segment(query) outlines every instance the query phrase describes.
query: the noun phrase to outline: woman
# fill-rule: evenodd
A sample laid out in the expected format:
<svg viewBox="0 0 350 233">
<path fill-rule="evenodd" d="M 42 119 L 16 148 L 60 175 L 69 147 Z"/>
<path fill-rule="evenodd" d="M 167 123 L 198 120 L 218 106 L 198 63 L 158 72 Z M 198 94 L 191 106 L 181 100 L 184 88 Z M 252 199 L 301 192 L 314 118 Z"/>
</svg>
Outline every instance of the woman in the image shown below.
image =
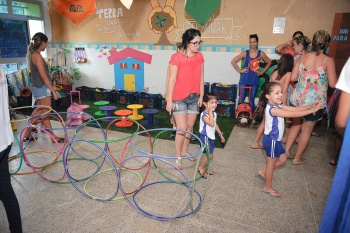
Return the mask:
<svg viewBox="0 0 350 233">
<path fill-rule="evenodd" d="M 237 71 L 242 74 L 239 83 L 239 89 L 241 98 L 239 99 L 239 103 L 244 102 L 246 94 L 246 90 L 240 87 L 247 86 L 251 86 L 251 93 L 249 102 L 254 112 L 254 100 L 257 93 L 259 82 L 259 76 L 265 73 L 270 66 L 271 65 L 271 61 L 266 55 L 263 51 L 258 50 L 258 42 L 259 40 L 257 34 L 253 34 L 249 36 L 249 45 L 250 49 L 233 58 L 231 63 L 236 70 Z M 261 58 L 266 64 L 265 68 L 259 73 L 260 63 Z M 240 60 L 245 59 L 244 68 L 240 69 L 237 64 Z"/>
<path fill-rule="evenodd" d="M 22 232 L 22 226 L 19 203 L 15 194 L 13 188 L 11 184 L 11 177 L 10 177 L 8 160 L 13 140 L 13 133 L 11 128 L 9 112 L 8 94 L 8 90 L 6 78 L 3 72 L 2 66 L 0 66 L 0 127 L 1 131 L 0 144 L 0 199 L 4 206 L 6 212 L 9 225 L 10 232 Z"/>
<path fill-rule="evenodd" d="M 182 36 L 182 42 L 177 44 L 178 49 L 177 53 L 173 54 L 169 63 L 169 75 L 166 90 L 166 99 L 167 103 L 166 108 L 170 115 L 173 114 L 176 124 L 177 130 L 182 130 L 192 132 L 199 110 L 202 105 L 204 92 L 204 61 L 203 56 L 199 51 L 200 45 L 202 44 L 201 37 L 201 33 L 195 29 L 187 29 Z M 191 137 L 192 136 L 181 131 L 177 131 L 175 139 L 176 154 L 177 158 L 175 165 L 180 169 L 182 169 L 181 157 L 189 154 L 188 149 Z"/>
<path fill-rule="evenodd" d="M 322 101 L 323 105 L 327 107 L 327 92 L 328 86 L 335 87 L 337 79 L 336 75 L 334 59 L 323 54 L 328 47 L 330 42 L 330 36 L 327 32 L 320 30 L 313 35 L 312 44 L 313 51 L 309 53 L 302 55 L 296 62 L 291 75 L 291 81 L 298 81 L 290 99 L 292 105 L 299 106 L 309 105 L 318 100 Z M 298 165 L 306 163 L 306 159 L 301 157 L 308 145 L 311 134 L 317 122 L 323 119 L 324 110 L 322 110 L 306 116 L 302 118 L 293 119 L 293 124 L 288 134 L 286 145 L 286 152 L 288 157 L 293 159 L 293 164 Z M 299 132 L 300 131 L 297 150 L 294 157 L 291 153 L 291 148 Z"/>
<path fill-rule="evenodd" d="M 28 64 L 30 69 L 31 87 L 32 94 L 36 100 L 38 106 L 39 105 L 47 106 L 51 107 L 51 99 L 52 93 L 55 100 L 60 98 L 59 94 L 56 92 L 52 84 L 52 79 L 50 75 L 48 66 L 44 60 L 40 53 L 46 49 L 47 45 L 48 37 L 44 34 L 39 32 L 34 35 L 30 44 L 28 48 L 28 56 L 27 54 Z M 42 120 L 42 124 L 60 144 L 64 142 L 64 138 L 61 138 L 55 135 L 51 129 L 52 128 L 51 123 L 48 117 L 44 117 Z M 34 138 L 31 133 L 29 128 L 24 135 L 24 141 L 33 140 Z M 47 109 L 36 111 L 35 116 L 45 113 Z M 39 120 L 34 120 L 31 124 L 37 124 Z"/>
<path fill-rule="evenodd" d="M 299 53 L 295 52 L 293 45 L 294 39 L 298 37 L 303 36 L 303 33 L 301 31 L 297 31 L 293 33 L 292 40 L 289 41 L 280 45 L 275 48 L 276 53 L 280 54 L 281 55 L 287 54 L 291 54 L 293 57 Z"/>
</svg>

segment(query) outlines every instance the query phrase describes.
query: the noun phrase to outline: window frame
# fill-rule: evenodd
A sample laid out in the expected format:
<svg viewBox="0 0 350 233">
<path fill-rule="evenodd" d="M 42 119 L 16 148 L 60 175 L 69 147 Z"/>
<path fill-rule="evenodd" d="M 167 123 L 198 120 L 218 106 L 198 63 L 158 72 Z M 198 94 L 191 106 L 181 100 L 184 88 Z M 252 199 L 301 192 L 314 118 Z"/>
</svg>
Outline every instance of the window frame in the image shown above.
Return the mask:
<svg viewBox="0 0 350 233">
<path fill-rule="evenodd" d="M 0 13 L 0 18 L 3 19 L 13 20 L 26 21 L 28 30 L 28 36 L 30 37 L 31 34 L 29 24 L 29 20 L 36 20 L 41 21 L 43 22 L 44 32 L 42 33 L 45 33 L 45 27 L 46 29 L 45 22 L 45 18 L 44 14 L 45 14 L 42 1 L 30 0 L 7 0 L 8 12 L 10 13 Z M 26 3 L 34 4 L 39 5 L 40 10 L 41 14 L 41 17 L 38 17 L 30 16 L 13 14 L 12 3 L 12 1 L 20 1 Z M 26 57 L 10 58 L 3 58 L 0 54 L 0 64 L 13 63 L 17 63 L 18 70 L 20 67 L 21 63 L 26 62 Z M 32 38 L 28 38 L 28 44 L 31 39 Z"/>
</svg>

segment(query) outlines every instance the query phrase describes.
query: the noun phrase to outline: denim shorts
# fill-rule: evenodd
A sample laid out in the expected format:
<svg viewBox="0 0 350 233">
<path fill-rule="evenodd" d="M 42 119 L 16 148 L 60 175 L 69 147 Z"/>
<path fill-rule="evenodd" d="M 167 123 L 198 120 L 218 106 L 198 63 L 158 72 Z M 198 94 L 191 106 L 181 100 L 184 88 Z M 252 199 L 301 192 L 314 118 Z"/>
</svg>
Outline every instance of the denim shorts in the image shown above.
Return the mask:
<svg viewBox="0 0 350 233">
<path fill-rule="evenodd" d="M 51 97 L 52 95 L 52 94 L 49 88 L 44 84 L 42 87 L 38 87 L 30 86 L 30 87 L 32 94 L 35 98 L 36 99 L 43 99 L 47 97 Z"/>
<path fill-rule="evenodd" d="M 190 95 L 183 100 L 179 101 L 175 100 L 172 101 L 174 105 L 173 114 L 173 115 L 190 114 L 199 114 L 199 110 L 198 105 L 199 95 L 195 94 L 196 93 L 191 93 Z"/>
</svg>

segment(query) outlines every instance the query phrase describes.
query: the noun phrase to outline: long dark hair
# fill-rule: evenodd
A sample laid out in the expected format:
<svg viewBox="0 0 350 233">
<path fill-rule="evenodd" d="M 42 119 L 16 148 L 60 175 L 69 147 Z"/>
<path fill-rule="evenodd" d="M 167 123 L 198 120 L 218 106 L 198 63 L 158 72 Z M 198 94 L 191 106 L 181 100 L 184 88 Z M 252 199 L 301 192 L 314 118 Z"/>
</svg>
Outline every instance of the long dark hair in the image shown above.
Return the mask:
<svg viewBox="0 0 350 233">
<path fill-rule="evenodd" d="M 305 36 L 301 36 L 294 38 L 294 42 L 295 41 L 297 45 L 302 44 L 303 48 L 303 50 L 307 50 L 309 45 L 310 45 L 311 42 L 309 38 Z"/>
<path fill-rule="evenodd" d="M 294 60 L 292 55 L 288 54 L 285 54 L 281 56 L 278 62 L 276 70 L 277 70 L 278 74 L 277 78 L 275 79 L 279 80 L 287 73 L 292 71 L 294 64 Z"/>
<path fill-rule="evenodd" d="M 182 41 L 176 44 L 179 51 L 180 50 L 182 49 L 186 50 L 189 42 L 195 38 L 193 37 L 200 36 L 201 36 L 201 34 L 199 30 L 192 28 L 190 28 L 185 31 L 182 36 Z"/>
<path fill-rule="evenodd" d="M 295 31 L 297 32 L 294 32 L 292 37 L 293 39 L 296 35 L 300 34 L 300 36 L 304 36 L 303 32 L 299 31 Z"/>
<path fill-rule="evenodd" d="M 254 113 L 254 118 L 262 118 L 266 107 L 268 102 L 266 95 L 271 93 L 272 92 L 274 87 L 278 85 L 278 86 L 282 86 L 279 83 L 275 82 L 269 82 L 264 85 L 263 88 L 262 92 L 260 93 L 258 105 Z"/>
</svg>

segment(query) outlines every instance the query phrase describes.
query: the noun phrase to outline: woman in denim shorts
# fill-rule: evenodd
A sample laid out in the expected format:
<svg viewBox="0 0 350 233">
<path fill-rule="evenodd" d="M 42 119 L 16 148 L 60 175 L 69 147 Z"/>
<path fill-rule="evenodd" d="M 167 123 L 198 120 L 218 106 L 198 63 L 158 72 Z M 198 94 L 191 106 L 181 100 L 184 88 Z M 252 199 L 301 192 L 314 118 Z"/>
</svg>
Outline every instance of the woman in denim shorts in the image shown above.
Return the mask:
<svg viewBox="0 0 350 233">
<path fill-rule="evenodd" d="M 39 32 L 34 35 L 30 44 L 28 48 L 28 63 L 30 71 L 31 85 L 31 89 L 33 97 L 35 98 L 38 105 L 48 106 L 51 107 L 51 99 L 52 93 L 55 100 L 60 98 L 59 94 L 56 92 L 52 84 L 52 79 L 49 72 L 49 69 L 46 63 L 40 53 L 46 49 L 47 45 L 48 37 L 44 34 Z M 59 143 L 64 142 L 64 139 L 57 136 L 53 133 L 51 123 L 49 119 L 44 117 L 42 120 L 42 124 L 51 134 Z M 23 141 L 27 141 L 35 139 L 31 134 L 30 129 L 28 129 L 25 133 Z M 36 115 L 40 115 L 48 111 L 45 109 L 36 112 Z M 34 120 L 33 124 L 37 124 L 39 120 Z"/>
<path fill-rule="evenodd" d="M 177 159 L 175 165 L 180 169 L 182 169 L 181 157 L 189 155 L 188 150 L 191 135 L 183 132 L 180 130 L 191 132 L 193 132 L 193 128 L 203 100 L 204 90 L 204 73 L 203 75 L 204 60 L 203 56 L 199 51 L 200 45 L 202 44 L 201 37 L 201 33 L 195 29 L 187 29 L 182 36 L 182 42 L 177 44 L 178 50 L 175 54 L 173 54 L 169 63 L 166 90 L 166 99 L 167 103 L 166 110 L 174 117 L 178 131 L 177 131 L 175 139 L 175 148 Z"/>
</svg>

